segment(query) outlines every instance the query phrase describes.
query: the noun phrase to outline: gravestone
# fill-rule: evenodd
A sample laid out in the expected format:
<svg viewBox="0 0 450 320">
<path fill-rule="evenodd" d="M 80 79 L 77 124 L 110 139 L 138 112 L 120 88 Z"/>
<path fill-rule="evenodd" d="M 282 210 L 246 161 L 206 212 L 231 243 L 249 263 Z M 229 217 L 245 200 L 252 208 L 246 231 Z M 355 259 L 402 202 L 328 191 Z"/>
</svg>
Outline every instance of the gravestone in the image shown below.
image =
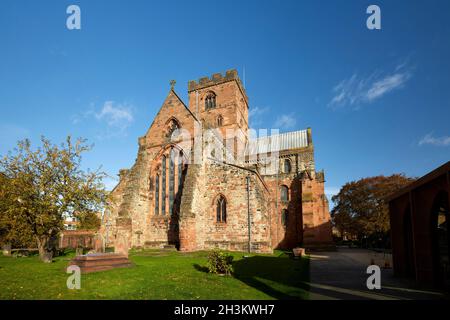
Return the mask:
<svg viewBox="0 0 450 320">
<path fill-rule="evenodd" d="M 124 234 L 121 234 L 117 236 L 117 238 L 115 248 L 115 253 L 117 253 L 125 256 L 128 257 L 129 245 L 128 237 Z"/>
</svg>

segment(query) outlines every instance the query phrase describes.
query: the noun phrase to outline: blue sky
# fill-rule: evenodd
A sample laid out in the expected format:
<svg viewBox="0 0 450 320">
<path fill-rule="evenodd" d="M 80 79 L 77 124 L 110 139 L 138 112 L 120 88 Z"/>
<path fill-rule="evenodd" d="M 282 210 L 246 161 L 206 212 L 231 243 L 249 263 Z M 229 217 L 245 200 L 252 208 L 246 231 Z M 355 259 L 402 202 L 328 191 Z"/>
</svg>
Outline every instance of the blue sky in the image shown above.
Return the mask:
<svg viewBox="0 0 450 320">
<path fill-rule="evenodd" d="M 333 194 L 346 182 L 368 176 L 397 173 L 420 176 L 450 159 L 450 1 L 278 1 L 244 0 L 212 1 L 75 1 L 42 1 L 2 0 L 0 4 L 0 155 L 12 148 L 17 140 L 27 137 L 36 143 L 42 134 L 58 143 L 68 134 L 87 138 L 95 147 L 84 159 L 85 168 L 97 168 L 100 164 L 112 176 L 135 163 L 137 139 L 145 133 L 168 93 L 170 79 L 177 79 L 176 91 L 187 102 L 187 81 L 236 67 L 242 78 L 245 68 L 245 83 L 251 106 L 251 126 L 259 128 L 279 128 L 284 132 L 312 127 L 317 169 L 325 169 L 327 194 Z M 366 9 L 371 3 L 381 7 L 382 30 L 366 29 Z M 66 25 L 66 9 L 71 3 L 81 7 L 81 30 L 67 30 Z"/>
</svg>

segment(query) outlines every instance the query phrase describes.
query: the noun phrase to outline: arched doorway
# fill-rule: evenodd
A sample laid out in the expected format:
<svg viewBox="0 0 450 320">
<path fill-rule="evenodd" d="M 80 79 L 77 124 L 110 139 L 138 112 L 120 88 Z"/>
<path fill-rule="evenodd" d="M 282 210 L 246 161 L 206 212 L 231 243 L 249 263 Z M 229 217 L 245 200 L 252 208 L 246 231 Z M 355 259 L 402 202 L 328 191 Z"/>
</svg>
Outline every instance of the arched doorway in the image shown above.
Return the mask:
<svg viewBox="0 0 450 320">
<path fill-rule="evenodd" d="M 450 254 L 449 249 L 449 240 L 450 240 L 448 228 L 449 220 L 449 201 L 447 192 L 441 190 L 437 195 L 434 201 L 431 214 L 432 241 L 433 265 L 435 277 L 435 281 L 438 286 L 445 287 L 450 287 L 450 271 L 449 258 Z"/>
</svg>

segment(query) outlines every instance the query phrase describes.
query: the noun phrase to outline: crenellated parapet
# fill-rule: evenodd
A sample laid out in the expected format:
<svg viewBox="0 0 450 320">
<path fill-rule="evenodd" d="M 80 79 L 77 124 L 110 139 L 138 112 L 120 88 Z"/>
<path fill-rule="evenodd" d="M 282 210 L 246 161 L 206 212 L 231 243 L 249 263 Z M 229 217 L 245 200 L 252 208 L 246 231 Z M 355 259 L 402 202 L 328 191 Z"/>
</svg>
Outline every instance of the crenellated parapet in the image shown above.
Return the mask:
<svg viewBox="0 0 450 320">
<path fill-rule="evenodd" d="M 220 73 L 216 73 L 209 77 L 203 77 L 197 80 L 190 80 L 188 83 L 188 92 L 190 92 L 202 89 L 220 84 L 231 81 L 236 81 L 236 82 L 248 102 L 248 98 L 246 94 L 245 89 L 239 77 L 236 69 L 230 69 L 232 70 L 227 70 L 225 74 Z"/>
</svg>

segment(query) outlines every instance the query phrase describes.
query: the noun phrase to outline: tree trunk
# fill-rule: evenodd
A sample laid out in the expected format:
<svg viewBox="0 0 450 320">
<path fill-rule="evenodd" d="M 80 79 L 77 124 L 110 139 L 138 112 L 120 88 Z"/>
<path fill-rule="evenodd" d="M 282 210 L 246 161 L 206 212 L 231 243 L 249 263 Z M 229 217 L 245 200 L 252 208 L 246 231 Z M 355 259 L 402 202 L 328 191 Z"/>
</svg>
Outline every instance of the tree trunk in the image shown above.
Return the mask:
<svg viewBox="0 0 450 320">
<path fill-rule="evenodd" d="M 37 242 L 39 251 L 39 255 L 41 260 L 46 263 L 51 263 L 52 261 L 53 256 L 53 252 L 48 246 L 49 242 L 49 238 L 44 236 L 40 237 L 37 237 Z"/>
</svg>

